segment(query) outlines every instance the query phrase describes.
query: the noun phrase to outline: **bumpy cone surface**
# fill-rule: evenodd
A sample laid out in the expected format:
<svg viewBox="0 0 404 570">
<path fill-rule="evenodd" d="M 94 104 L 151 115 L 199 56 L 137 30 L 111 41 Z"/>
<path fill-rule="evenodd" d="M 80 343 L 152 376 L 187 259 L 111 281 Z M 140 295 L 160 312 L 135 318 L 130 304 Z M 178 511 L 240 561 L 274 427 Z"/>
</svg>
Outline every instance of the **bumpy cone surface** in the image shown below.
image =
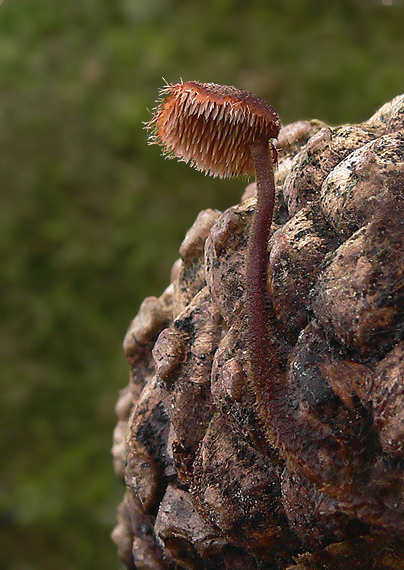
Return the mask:
<svg viewBox="0 0 404 570">
<path fill-rule="evenodd" d="M 118 523 L 112 535 L 125 567 L 140 570 L 260 570 L 404 570 L 404 95 L 383 106 L 367 123 L 331 128 L 316 121 L 295 123 L 282 129 L 278 141 L 277 204 L 268 251 L 269 274 L 268 281 L 274 332 L 273 347 L 282 366 L 284 420 L 278 412 L 279 425 L 272 426 L 265 391 L 257 393 L 248 376 L 246 346 L 245 259 L 255 201 L 254 186 L 248 188 L 241 203 L 222 213 L 211 210 L 202 211 L 180 247 L 180 259 L 173 267 L 172 282 L 160 298 L 147 297 L 125 336 L 124 348 L 131 370 L 130 385 L 122 391 L 116 409 L 119 420 L 115 430 L 113 453 L 116 471 L 126 486 L 126 494 L 118 510 Z"/>
</svg>

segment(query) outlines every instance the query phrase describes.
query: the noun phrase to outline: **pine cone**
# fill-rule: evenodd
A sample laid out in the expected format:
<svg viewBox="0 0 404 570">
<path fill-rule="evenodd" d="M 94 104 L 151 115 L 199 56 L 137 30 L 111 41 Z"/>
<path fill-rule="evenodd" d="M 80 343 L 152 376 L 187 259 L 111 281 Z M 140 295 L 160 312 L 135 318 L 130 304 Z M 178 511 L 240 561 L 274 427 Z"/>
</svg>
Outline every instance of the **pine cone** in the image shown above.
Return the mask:
<svg viewBox="0 0 404 570">
<path fill-rule="evenodd" d="M 131 368 L 130 384 L 119 396 L 113 452 L 116 471 L 126 486 L 126 495 L 118 510 L 118 524 L 112 535 L 126 568 L 142 570 L 190 569 L 223 570 L 307 570 L 404 569 L 404 96 L 398 96 L 363 124 L 331 128 L 316 121 L 295 123 L 282 129 L 278 140 L 277 203 L 269 246 L 269 281 L 274 336 L 272 349 L 280 363 L 283 400 L 272 399 L 251 384 L 246 346 L 245 258 L 255 200 L 254 184 L 248 187 L 241 203 L 222 213 L 211 210 L 202 211 L 180 247 L 181 260 L 174 265 L 171 284 L 160 298 L 146 298 L 125 337 L 124 350 Z M 277 426 L 273 425 L 272 405 L 277 411 Z"/>
</svg>

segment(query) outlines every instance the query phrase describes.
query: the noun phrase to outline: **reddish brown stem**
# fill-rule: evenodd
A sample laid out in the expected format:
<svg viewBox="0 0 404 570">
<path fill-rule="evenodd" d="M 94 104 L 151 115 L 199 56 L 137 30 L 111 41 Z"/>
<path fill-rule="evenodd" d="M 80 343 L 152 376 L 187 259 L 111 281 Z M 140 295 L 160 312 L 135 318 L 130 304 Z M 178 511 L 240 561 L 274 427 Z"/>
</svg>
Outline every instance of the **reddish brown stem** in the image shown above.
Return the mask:
<svg viewBox="0 0 404 570">
<path fill-rule="evenodd" d="M 247 260 L 247 298 L 248 320 L 248 347 L 252 380 L 255 387 L 261 387 L 269 372 L 274 366 L 278 369 L 278 363 L 274 358 L 273 352 L 270 348 L 271 344 L 270 303 L 267 284 L 268 266 L 268 241 L 273 215 L 275 198 L 274 163 L 274 149 L 266 140 L 251 146 L 250 150 L 254 161 L 256 174 L 257 196 L 256 208 L 252 223 Z M 267 392 L 271 393 L 271 387 L 266 385 Z"/>
<path fill-rule="evenodd" d="M 255 164 L 257 188 L 257 203 L 252 223 L 247 261 L 247 293 L 248 327 L 247 339 L 251 381 L 257 396 L 258 409 L 269 441 L 281 450 L 281 455 L 285 457 L 285 451 L 291 465 L 298 465 L 309 479 L 320 486 L 326 486 L 329 494 L 340 500 L 344 499 L 343 510 L 367 522 L 386 525 L 393 524 L 402 524 L 402 513 L 381 510 L 380 504 L 371 489 L 361 489 L 361 477 L 349 483 L 349 476 L 352 476 L 352 468 L 346 460 L 346 443 L 336 441 L 332 453 L 332 462 L 328 456 L 330 450 L 325 446 L 330 437 L 316 431 L 316 426 L 302 426 L 291 405 L 293 398 L 282 374 L 273 344 L 274 333 L 271 321 L 271 303 L 268 291 L 268 242 L 274 209 L 275 193 L 274 170 L 274 149 L 265 142 L 250 147 Z"/>
</svg>

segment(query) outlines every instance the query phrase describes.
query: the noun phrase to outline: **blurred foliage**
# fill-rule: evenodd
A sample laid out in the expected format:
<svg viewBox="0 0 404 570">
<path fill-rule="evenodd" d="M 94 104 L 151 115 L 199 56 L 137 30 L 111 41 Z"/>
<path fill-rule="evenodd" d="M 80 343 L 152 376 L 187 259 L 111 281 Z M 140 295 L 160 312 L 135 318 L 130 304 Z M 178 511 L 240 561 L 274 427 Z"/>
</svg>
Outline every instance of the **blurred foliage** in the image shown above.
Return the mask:
<svg viewBox="0 0 404 570">
<path fill-rule="evenodd" d="M 110 536 L 122 491 L 113 474 L 109 452 L 115 419 L 113 410 L 118 390 L 127 383 L 127 367 L 120 347 L 126 329 L 144 296 L 163 292 L 182 237 L 200 209 L 210 207 L 224 209 L 238 200 L 246 181 L 220 181 L 207 178 L 183 164 L 162 160 L 158 147 L 149 147 L 142 122 L 147 121 L 164 78 L 169 82 L 191 79 L 236 85 L 269 99 L 285 123 L 304 118 L 317 118 L 333 124 L 364 121 L 383 103 L 404 91 L 404 9 L 398 1 L 387 7 L 377 0 L 250 0 L 114 0 L 71 0 L 65 3 L 40 0 L 8 0 L 0 6 L 0 188 L 1 315 L 0 352 L 2 361 L 0 515 L 0 570 L 120 568 Z"/>
</svg>

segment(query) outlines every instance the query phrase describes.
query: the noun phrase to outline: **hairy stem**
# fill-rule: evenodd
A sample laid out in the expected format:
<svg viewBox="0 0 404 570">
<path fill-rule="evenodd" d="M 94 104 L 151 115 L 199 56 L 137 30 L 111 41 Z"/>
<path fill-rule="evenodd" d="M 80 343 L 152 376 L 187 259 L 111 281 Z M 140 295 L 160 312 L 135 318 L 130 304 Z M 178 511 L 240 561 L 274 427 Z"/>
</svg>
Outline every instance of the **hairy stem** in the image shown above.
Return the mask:
<svg viewBox="0 0 404 570">
<path fill-rule="evenodd" d="M 267 283 L 268 277 L 268 241 L 273 215 L 275 196 L 274 170 L 275 165 L 273 148 L 264 143 L 254 145 L 251 149 L 256 171 L 257 193 L 257 202 L 252 224 L 247 259 L 247 300 L 248 320 L 247 343 L 249 359 L 251 383 L 256 396 L 258 411 L 269 442 L 275 445 L 280 451 L 281 457 L 288 457 L 290 465 L 299 466 L 305 475 L 314 483 L 327 488 L 327 493 L 339 500 L 343 500 L 342 511 L 371 524 L 403 526 L 402 510 L 381 508 L 379 499 L 371 488 L 362 487 L 361 472 L 352 481 L 353 469 L 347 459 L 351 442 L 335 439 L 328 433 L 323 431 L 321 423 L 310 425 L 303 424 L 299 419 L 293 401 L 297 399 L 292 394 L 281 369 L 274 345 L 274 331 L 271 319 L 272 312 Z"/>
<path fill-rule="evenodd" d="M 271 388 L 267 379 L 268 373 L 272 368 L 279 369 L 279 364 L 271 347 L 270 299 L 268 293 L 267 281 L 268 253 L 267 245 L 273 216 L 275 198 L 274 163 L 274 149 L 266 140 L 252 146 L 250 150 L 255 164 L 257 191 L 257 201 L 256 208 L 252 223 L 247 259 L 247 292 L 248 332 L 247 339 L 252 381 L 255 388 L 260 389 L 265 382 L 266 393 L 271 393 Z"/>
</svg>

